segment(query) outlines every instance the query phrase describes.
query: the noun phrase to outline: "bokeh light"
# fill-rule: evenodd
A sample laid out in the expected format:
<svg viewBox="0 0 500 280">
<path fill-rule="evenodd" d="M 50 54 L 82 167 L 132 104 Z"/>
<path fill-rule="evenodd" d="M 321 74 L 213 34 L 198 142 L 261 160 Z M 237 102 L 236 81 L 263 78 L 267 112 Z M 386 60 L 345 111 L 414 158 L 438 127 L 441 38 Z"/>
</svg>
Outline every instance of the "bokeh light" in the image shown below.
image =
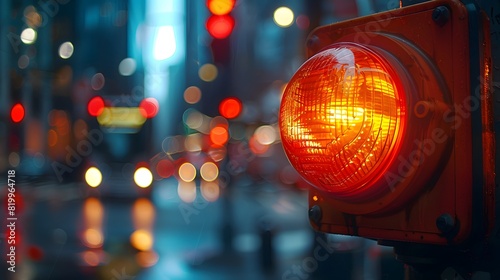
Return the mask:
<svg viewBox="0 0 500 280">
<path fill-rule="evenodd" d="M 234 18 L 232 16 L 228 15 L 214 15 L 210 16 L 206 23 L 206 26 L 207 30 L 211 36 L 218 39 L 222 39 L 226 38 L 231 34 L 235 24 Z"/>
<path fill-rule="evenodd" d="M 42 23 L 42 19 L 41 15 L 37 12 L 35 7 L 31 5 L 29 6 L 27 6 L 24 10 L 24 15 L 26 24 L 30 27 L 35 28 L 40 27 Z"/>
<path fill-rule="evenodd" d="M 94 96 L 88 103 L 87 109 L 90 116 L 98 116 L 102 114 L 104 110 L 105 106 L 105 104 L 103 98 L 99 96 Z"/>
<path fill-rule="evenodd" d="M 24 69 L 28 67 L 30 62 L 30 60 L 29 56 L 25 55 L 21 55 L 18 60 L 18 66 L 20 69 Z"/>
<path fill-rule="evenodd" d="M 296 23 L 299 28 L 303 30 L 307 30 L 308 29 L 310 25 L 310 21 L 308 16 L 304 15 L 299 15 L 296 20 Z"/>
<path fill-rule="evenodd" d="M 200 169 L 200 174 L 204 181 L 211 182 L 217 179 L 219 174 L 219 170 L 216 164 L 212 162 L 205 162 Z"/>
<path fill-rule="evenodd" d="M 216 181 L 210 182 L 202 181 L 200 186 L 200 190 L 203 198 L 207 201 L 209 202 L 213 202 L 217 200 L 219 198 L 220 194 L 220 189 L 219 185 Z"/>
<path fill-rule="evenodd" d="M 85 179 L 87 183 L 90 187 L 96 188 L 97 187 L 101 184 L 102 180 L 102 175 L 99 169 L 95 167 L 91 167 L 86 171 L 85 175 Z"/>
<path fill-rule="evenodd" d="M 91 79 L 91 86 L 93 90 L 100 90 L 104 87 L 105 83 L 105 78 L 103 74 L 101 73 L 96 73 Z"/>
<path fill-rule="evenodd" d="M 84 231 L 83 236 L 83 240 L 86 246 L 90 248 L 98 248 L 102 246 L 104 240 L 103 233 L 99 230 L 95 228 L 89 228 Z"/>
<path fill-rule="evenodd" d="M 235 4 L 235 0 L 207 0 L 207 5 L 208 7 L 210 12 L 216 15 L 223 15 L 227 14 L 233 10 Z"/>
<path fill-rule="evenodd" d="M 210 82 L 214 81 L 217 77 L 218 75 L 218 71 L 216 66 L 212 64 L 208 63 L 201 66 L 198 72 L 200 79 L 206 82 Z"/>
<path fill-rule="evenodd" d="M 213 144 L 220 146 L 222 146 L 226 144 L 229 138 L 229 134 L 227 128 L 226 128 L 222 126 L 217 126 L 210 130 L 210 138 Z"/>
<path fill-rule="evenodd" d="M 238 117 L 240 114 L 242 110 L 242 104 L 240 100 L 238 98 L 234 97 L 230 97 L 221 101 L 221 102 L 219 106 L 219 111 L 221 115 L 228 119 L 232 119 Z"/>
<path fill-rule="evenodd" d="M 135 248 L 141 251 L 150 251 L 153 246 L 154 239 L 153 238 L 151 231 L 143 229 L 139 229 L 135 231 L 131 235 L 130 239 L 131 245 Z"/>
<path fill-rule="evenodd" d="M 74 47 L 72 43 L 70 42 L 65 42 L 61 44 L 59 48 L 59 56 L 64 59 L 68 59 L 69 58 L 73 55 L 74 49 Z"/>
<path fill-rule="evenodd" d="M 17 167 L 20 163 L 20 157 L 18 153 L 16 152 L 11 152 L 8 157 L 8 159 L 10 166 L 15 167 Z"/>
<path fill-rule="evenodd" d="M 263 145 L 269 145 L 275 142 L 277 137 L 277 132 L 275 128 L 269 125 L 263 125 L 256 129 L 255 133 L 254 134 L 256 141 Z"/>
<path fill-rule="evenodd" d="M 191 104 L 195 104 L 199 102 L 201 98 L 202 94 L 201 90 L 199 87 L 193 86 L 189 86 L 184 92 L 184 99 L 186 103 Z"/>
<path fill-rule="evenodd" d="M 37 38 L 37 32 L 32 28 L 26 28 L 21 32 L 20 37 L 21 41 L 25 44 L 34 44 Z"/>
<path fill-rule="evenodd" d="M 81 254 L 83 261 L 88 265 L 94 267 L 100 264 L 100 257 L 98 253 L 93 251 L 88 250 L 84 252 Z"/>
<path fill-rule="evenodd" d="M 200 129 L 204 122 L 204 116 L 198 111 L 194 109 L 190 108 L 191 109 L 186 110 L 183 116 L 184 123 L 190 128 L 196 130 Z"/>
<path fill-rule="evenodd" d="M 186 150 L 190 152 L 198 152 L 202 150 L 202 144 L 203 138 L 202 140 L 202 135 L 198 133 L 196 133 L 194 134 L 188 135 L 185 139 L 185 144 L 184 142 L 185 148 Z"/>
<path fill-rule="evenodd" d="M 136 254 L 136 260 L 139 265 L 144 268 L 150 267 L 154 265 L 158 262 L 159 258 L 158 254 L 156 252 L 152 251 L 141 251 Z"/>
<path fill-rule="evenodd" d="M 25 110 L 23 105 L 19 103 L 18 103 L 14 105 L 11 110 L 11 119 L 14 123 L 18 123 L 22 121 L 24 118 L 25 114 Z"/>
<path fill-rule="evenodd" d="M 172 161 L 165 159 L 158 161 L 156 168 L 157 174 L 164 178 L 166 178 L 170 177 L 174 174 L 175 170 L 175 167 Z"/>
<path fill-rule="evenodd" d="M 180 180 L 178 183 L 178 189 L 177 191 L 180 199 L 184 202 L 188 203 L 192 203 L 196 198 L 196 185 L 193 181 L 189 182 L 187 182 Z"/>
<path fill-rule="evenodd" d="M 141 167 L 137 169 L 134 174 L 134 181 L 138 186 L 142 188 L 146 188 L 150 186 L 153 180 L 153 176 L 151 172 L 148 168 L 144 167 Z"/>
<path fill-rule="evenodd" d="M 136 61 L 132 58 L 126 58 L 122 60 L 119 65 L 118 68 L 119 73 L 123 76 L 129 76 L 135 73 L 136 69 Z"/>
<path fill-rule="evenodd" d="M 292 10 L 290 8 L 286 7 L 280 7 L 275 10 L 273 19 L 278 26 L 283 27 L 287 27 L 291 26 L 294 20 L 294 14 Z"/>
<path fill-rule="evenodd" d="M 145 198 L 138 198 L 134 203 L 132 207 L 132 221 L 135 229 L 149 229 L 153 227 L 154 221 L 156 215 L 156 211 L 154 205 L 149 199 Z"/>
<path fill-rule="evenodd" d="M 156 116 L 159 111 L 159 103 L 155 98 L 151 97 L 142 100 L 139 107 L 140 107 L 140 111 L 142 115 L 146 118 L 152 118 Z"/>
<path fill-rule="evenodd" d="M 179 167 L 178 174 L 182 181 L 187 182 L 192 182 L 196 177 L 197 172 L 195 166 L 192 164 L 188 162 L 185 163 L 184 163 Z"/>
<path fill-rule="evenodd" d="M 58 140 L 58 136 L 56 131 L 54 129 L 50 129 L 47 134 L 48 145 L 51 147 L 53 147 L 57 144 Z"/>
</svg>

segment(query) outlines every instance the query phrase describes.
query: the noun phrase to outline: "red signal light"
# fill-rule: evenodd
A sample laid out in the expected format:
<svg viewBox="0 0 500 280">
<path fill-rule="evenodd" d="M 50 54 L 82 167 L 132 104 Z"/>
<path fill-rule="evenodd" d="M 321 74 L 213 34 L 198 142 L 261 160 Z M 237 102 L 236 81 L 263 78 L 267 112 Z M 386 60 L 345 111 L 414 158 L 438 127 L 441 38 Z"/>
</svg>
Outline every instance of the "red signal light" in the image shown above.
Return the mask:
<svg viewBox="0 0 500 280">
<path fill-rule="evenodd" d="M 11 110 L 11 119 L 14 123 L 18 123 L 22 121 L 25 115 L 25 110 L 22 104 L 18 103 L 14 105 Z"/>
<path fill-rule="evenodd" d="M 234 97 L 230 97 L 221 101 L 221 102 L 219 106 L 219 111 L 222 116 L 228 119 L 232 119 L 237 117 L 240 115 L 242 108 L 242 104 L 240 100 Z"/>
<path fill-rule="evenodd" d="M 156 116 L 159 110 L 159 105 L 158 101 L 154 98 L 150 97 L 152 98 L 146 98 L 142 100 L 139 107 L 142 115 L 147 118 L 152 118 Z"/>
<path fill-rule="evenodd" d="M 234 27 L 235 23 L 235 22 L 232 16 L 228 15 L 213 15 L 211 16 L 210 16 L 206 23 L 206 26 L 207 30 L 212 37 L 219 39 L 223 39 L 228 37 L 231 33 Z"/>
<path fill-rule="evenodd" d="M 432 1 L 317 28 L 309 37 L 307 48 L 309 58 L 299 69 L 289 82 L 283 96 L 279 122 L 284 150 L 295 169 L 314 186 L 309 195 L 311 225 L 316 229 L 325 232 L 356 235 L 377 239 L 437 244 L 457 244 L 485 236 L 492 230 L 494 207 L 494 161 L 491 110 L 491 94 L 489 90 L 491 62 L 489 36 L 485 15 L 471 6 L 464 6 L 459 0 Z M 436 14 L 447 14 L 442 19 Z"/>
<path fill-rule="evenodd" d="M 105 105 L 103 98 L 99 96 L 94 96 L 88 103 L 87 109 L 89 114 L 90 115 L 96 117 L 98 116 L 104 111 Z"/>
</svg>

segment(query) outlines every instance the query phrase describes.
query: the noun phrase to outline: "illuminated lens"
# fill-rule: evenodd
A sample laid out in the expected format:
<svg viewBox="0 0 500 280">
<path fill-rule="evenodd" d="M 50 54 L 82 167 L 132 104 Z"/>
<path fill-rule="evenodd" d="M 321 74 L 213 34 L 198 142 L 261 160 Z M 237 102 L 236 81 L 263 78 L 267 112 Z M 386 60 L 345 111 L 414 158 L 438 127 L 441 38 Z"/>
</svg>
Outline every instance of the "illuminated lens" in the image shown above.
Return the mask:
<svg viewBox="0 0 500 280">
<path fill-rule="evenodd" d="M 148 168 L 144 167 L 141 167 L 137 169 L 134 174 L 134 180 L 137 185 L 142 188 L 146 188 L 150 186 L 153 180 L 153 176 L 151 172 Z"/>
<path fill-rule="evenodd" d="M 324 190 L 339 198 L 354 198 L 361 194 L 381 178 L 382 174 L 388 168 L 399 148 L 405 125 L 405 100 L 400 80 L 391 66 L 382 56 L 364 47 L 354 44 L 336 44 L 307 60 L 292 78 L 285 91 L 280 110 L 280 126 L 284 148 L 291 163 L 304 178 L 320 189 Z"/>
<path fill-rule="evenodd" d="M 102 180 L 102 175 L 99 169 L 95 167 L 91 167 L 86 171 L 85 175 L 85 179 L 88 185 L 94 188 L 98 187 L 101 184 Z"/>
</svg>

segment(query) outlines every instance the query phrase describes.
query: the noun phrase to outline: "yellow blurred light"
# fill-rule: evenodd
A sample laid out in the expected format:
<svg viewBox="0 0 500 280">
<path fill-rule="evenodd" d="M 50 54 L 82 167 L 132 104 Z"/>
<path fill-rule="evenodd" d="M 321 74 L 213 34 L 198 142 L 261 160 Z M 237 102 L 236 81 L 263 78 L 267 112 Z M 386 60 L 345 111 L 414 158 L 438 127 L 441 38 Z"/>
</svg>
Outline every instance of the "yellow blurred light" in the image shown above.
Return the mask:
<svg viewBox="0 0 500 280">
<path fill-rule="evenodd" d="M 188 162 L 187 162 L 180 165 L 178 173 L 179 173 L 179 177 L 185 182 L 192 182 L 196 177 L 197 173 L 196 169 L 194 165 Z"/>
<path fill-rule="evenodd" d="M 101 184 L 102 180 L 102 175 L 99 169 L 95 167 L 91 167 L 86 171 L 85 175 L 85 179 L 87 183 L 90 187 L 96 188 L 97 187 Z"/>
<path fill-rule="evenodd" d="M 138 186 L 142 188 L 146 188 L 150 186 L 153 180 L 153 176 L 151 172 L 148 168 L 144 167 L 141 167 L 137 169 L 134 174 L 134 181 Z"/>
<path fill-rule="evenodd" d="M 205 200 L 209 202 L 213 202 L 217 200 L 219 198 L 220 194 L 220 187 L 217 181 L 210 182 L 202 181 L 201 184 L 200 188 L 202 196 Z"/>
<path fill-rule="evenodd" d="M 156 211 L 154 206 L 150 200 L 145 198 L 138 198 L 134 203 L 132 209 L 132 221 L 135 229 L 144 228 L 152 228 L 154 222 Z"/>
<path fill-rule="evenodd" d="M 59 48 L 59 56 L 64 59 L 68 59 L 69 58 L 73 55 L 74 49 L 74 47 L 72 43 L 70 42 L 65 42 L 61 44 Z"/>
<path fill-rule="evenodd" d="M 269 145 L 275 142 L 277 133 L 275 128 L 269 125 L 263 125 L 256 129 L 255 133 L 254 133 L 256 141 L 263 145 Z"/>
<path fill-rule="evenodd" d="M 292 10 L 290 8 L 286 7 L 280 7 L 275 10 L 273 19 L 278 26 L 283 27 L 287 27 L 291 26 L 294 20 L 294 14 Z"/>
<path fill-rule="evenodd" d="M 104 239 L 102 231 L 98 229 L 93 228 L 89 228 L 83 232 L 83 239 L 86 246 L 90 248 L 98 248 L 102 246 L 103 244 Z"/>
<path fill-rule="evenodd" d="M 21 33 L 20 37 L 21 41 L 25 44 L 32 44 L 36 41 L 37 37 L 37 32 L 32 28 L 25 28 Z"/>
<path fill-rule="evenodd" d="M 235 2 L 235 0 L 208 0 L 207 4 L 210 11 L 212 13 L 216 15 L 223 15 L 227 14 L 231 12 L 234 6 Z"/>
<path fill-rule="evenodd" d="M 142 126 L 146 120 L 146 118 L 141 112 L 140 108 L 136 107 L 105 107 L 103 111 L 97 118 L 98 123 L 102 126 L 105 127 L 130 128 L 138 128 Z"/>
<path fill-rule="evenodd" d="M 180 199 L 184 202 L 189 203 L 193 202 L 196 198 L 196 185 L 192 180 L 191 182 L 187 182 L 180 180 L 178 183 L 178 194 Z"/>
<path fill-rule="evenodd" d="M 216 164 L 212 162 L 205 162 L 200 169 L 200 174 L 203 179 L 208 182 L 212 182 L 212 181 L 216 180 L 219 174 L 219 170 Z"/>
<path fill-rule="evenodd" d="M 210 82 L 214 81 L 217 77 L 218 73 L 217 67 L 215 65 L 211 64 L 204 64 L 204 65 L 200 67 L 198 74 L 199 74 L 200 79 L 206 82 Z"/>
<path fill-rule="evenodd" d="M 91 197 L 85 200 L 83 207 L 83 221 L 85 228 L 101 229 L 104 215 L 104 208 L 101 202 L 97 198 Z"/>
<path fill-rule="evenodd" d="M 148 230 L 140 229 L 133 232 L 130 238 L 131 245 L 135 248 L 141 251 L 148 251 L 152 249 L 154 241 L 152 232 Z"/>
</svg>

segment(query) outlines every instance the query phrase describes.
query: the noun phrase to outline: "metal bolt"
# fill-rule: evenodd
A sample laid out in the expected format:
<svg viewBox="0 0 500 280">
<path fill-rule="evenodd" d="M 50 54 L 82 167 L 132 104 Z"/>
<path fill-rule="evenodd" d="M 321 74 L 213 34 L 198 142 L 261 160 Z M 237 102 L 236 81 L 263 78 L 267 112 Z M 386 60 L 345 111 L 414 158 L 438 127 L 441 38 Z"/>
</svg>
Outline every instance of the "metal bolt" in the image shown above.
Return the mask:
<svg viewBox="0 0 500 280">
<path fill-rule="evenodd" d="M 322 216 L 322 212 L 320 207 L 317 205 L 315 205 L 311 207 L 308 212 L 309 218 L 317 224 L 319 224 L 321 220 Z"/>
<path fill-rule="evenodd" d="M 450 233 L 455 227 L 455 220 L 450 214 L 446 213 L 441 215 L 436 219 L 436 225 L 439 230 L 444 234 Z"/>
<path fill-rule="evenodd" d="M 448 22 L 450 18 L 450 10 L 445 6 L 440 6 L 436 8 L 435 8 L 432 14 L 432 18 L 434 22 L 440 26 L 442 26 Z"/>
</svg>

